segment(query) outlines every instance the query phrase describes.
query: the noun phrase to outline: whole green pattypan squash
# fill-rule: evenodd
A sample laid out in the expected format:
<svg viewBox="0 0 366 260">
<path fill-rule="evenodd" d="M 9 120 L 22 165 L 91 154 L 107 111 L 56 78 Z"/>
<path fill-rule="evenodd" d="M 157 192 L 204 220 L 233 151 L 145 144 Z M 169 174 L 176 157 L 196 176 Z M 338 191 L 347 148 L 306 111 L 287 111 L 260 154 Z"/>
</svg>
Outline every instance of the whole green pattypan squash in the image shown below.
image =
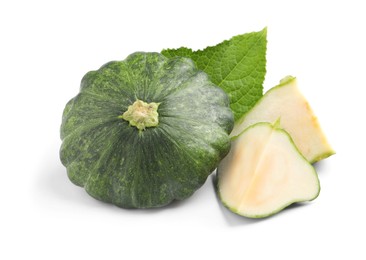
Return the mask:
<svg viewBox="0 0 366 260">
<path fill-rule="evenodd" d="M 79 94 L 68 102 L 64 110 L 61 129 L 62 146 L 60 152 L 61 161 L 67 169 L 68 176 L 73 183 L 84 188 L 94 198 L 126 208 L 147 208 L 164 206 L 174 200 L 181 200 L 190 196 L 202 185 L 224 156 L 229 152 L 230 144 L 229 134 L 233 126 L 233 115 L 229 107 L 229 99 L 223 90 L 211 83 L 206 74 L 198 70 L 190 59 L 181 57 L 167 58 L 158 53 L 140 53 L 131 54 L 125 61 L 113 61 L 106 64 L 96 71 L 88 72 L 82 80 Z"/>
</svg>

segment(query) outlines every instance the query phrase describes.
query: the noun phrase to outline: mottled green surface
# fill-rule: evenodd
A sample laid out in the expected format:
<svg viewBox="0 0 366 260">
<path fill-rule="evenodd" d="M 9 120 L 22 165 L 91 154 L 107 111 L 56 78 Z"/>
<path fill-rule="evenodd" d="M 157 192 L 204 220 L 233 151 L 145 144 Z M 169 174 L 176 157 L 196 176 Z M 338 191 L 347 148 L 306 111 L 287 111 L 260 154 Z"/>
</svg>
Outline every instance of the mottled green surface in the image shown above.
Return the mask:
<svg viewBox="0 0 366 260">
<path fill-rule="evenodd" d="M 197 70 L 193 62 L 186 58 L 167 58 L 157 53 L 134 53 L 125 60 L 107 63 L 98 70 L 87 73 L 82 80 L 79 94 L 68 102 L 64 110 L 61 131 L 62 144 L 60 152 L 61 161 L 67 168 L 68 176 L 73 183 L 83 187 L 92 197 L 123 207 L 129 208 L 133 207 L 142 208 L 157 207 L 165 205 L 176 199 L 180 200 L 188 197 L 202 185 L 224 156 L 228 153 L 230 146 L 229 134 L 233 126 L 233 116 L 229 106 L 229 99 L 222 90 L 211 83 L 205 73 Z M 160 103 L 158 108 L 159 120 L 158 126 L 139 130 L 119 117 L 138 99 L 148 103 L 153 102 Z"/>
<path fill-rule="evenodd" d="M 213 83 L 220 87 L 229 95 L 231 102 L 231 108 L 234 114 L 236 120 L 245 114 L 261 98 L 263 89 L 262 85 L 265 77 L 266 69 L 266 46 L 267 42 L 266 38 L 267 32 L 266 28 L 261 31 L 238 35 L 215 46 L 208 47 L 203 50 L 191 51 L 193 50 L 184 47 L 177 49 L 167 49 L 162 51 L 162 54 L 169 58 L 174 57 L 189 57 L 196 63 L 197 67 L 207 73 Z"/>
</svg>

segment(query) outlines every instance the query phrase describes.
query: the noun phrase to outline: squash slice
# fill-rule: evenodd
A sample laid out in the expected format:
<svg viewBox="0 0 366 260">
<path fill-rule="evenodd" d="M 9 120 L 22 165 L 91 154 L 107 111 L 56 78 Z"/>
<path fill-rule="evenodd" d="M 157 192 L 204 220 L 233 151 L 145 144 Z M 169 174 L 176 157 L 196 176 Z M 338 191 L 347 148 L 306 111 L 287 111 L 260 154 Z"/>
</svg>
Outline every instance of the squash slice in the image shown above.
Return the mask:
<svg viewBox="0 0 366 260">
<path fill-rule="evenodd" d="M 328 142 L 323 132 L 317 119 L 307 101 L 298 88 L 296 78 L 289 76 L 280 81 L 279 85 L 269 90 L 257 103 L 251 110 L 235 123 L 231 136 L 236 136 L 249 126 L 259 122 L 267 122 L 271 123 L 280 118 L 281 120 L 281 127 L 285 129 L 291 136 L 297 147 L 309 162 L 314 163 L 322 159 L 329 157 L 335 153 Z"/>
<path fill-rule="evenodd" d="M 318 196 L 320 189 L 318 178 L 313 166 L 303 157 L 294 144 L 289 134 L 279 127 L 278 120 L 274 125 L 267 123 L 258 123 L 248 128 L 233 140 L 230 153 L 223 159 L 218 168 L 218 189 L 219 197 L 227 208 L 240 215 L 253 218 L 259 218 L 272 215 L 293 203 L 313 200 Z"/>
</svg>

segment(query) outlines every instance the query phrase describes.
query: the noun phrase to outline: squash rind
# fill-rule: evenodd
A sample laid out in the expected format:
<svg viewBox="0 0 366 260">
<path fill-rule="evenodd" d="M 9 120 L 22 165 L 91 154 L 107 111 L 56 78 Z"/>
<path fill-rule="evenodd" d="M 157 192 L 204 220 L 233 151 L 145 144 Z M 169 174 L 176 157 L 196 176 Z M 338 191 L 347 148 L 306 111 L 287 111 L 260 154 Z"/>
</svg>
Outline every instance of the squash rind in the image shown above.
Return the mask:
<svg viewBox="0 0 366 260">
<path fill-rule="evenodd" d="M 79 94 L 68 102 L 64 110 L 61 128 L 62 145 L 60 151 L 61 162 L 67 169 L 68 176 L 73 183 L 84 188 L 94 198 L 126 208 L 147 208 L 164 206 L 175 200 L 181 200 L 190 196 L 202 185 L 224 156 L 229 152 L 230 146 L 229 134 L 232 129 L 234 121 L 229 105 L 229 98 L 221 89 L 210 82 L 206 74 L 198 70 L 190 59 L 181 57 L 169 59 L 158 53 L 146 53 L 141 52 L 132 54 L 123 61 L 109 62 L 98 70 L 89 72 L 83 77 Z M 148 103 L 153 102 L 158 103 L 159 124 L 155 127 L 147 128 L 142 132 L 119 117 L 138 99 Z"/>
</svg>

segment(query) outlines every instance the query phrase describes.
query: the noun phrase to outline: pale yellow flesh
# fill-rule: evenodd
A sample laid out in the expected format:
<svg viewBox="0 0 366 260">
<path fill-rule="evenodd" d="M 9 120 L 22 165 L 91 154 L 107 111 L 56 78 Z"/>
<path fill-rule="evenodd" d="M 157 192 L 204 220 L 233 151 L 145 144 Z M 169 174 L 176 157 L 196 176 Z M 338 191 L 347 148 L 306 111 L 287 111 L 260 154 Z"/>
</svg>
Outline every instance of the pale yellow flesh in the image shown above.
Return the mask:
<svg viewBox="0 0 366 260">
<path fill-rule="evenodd" d="M 251 217 L 264 217 L 275 213 L 292 203 L 311 200 L 317 197 L 320 189 L 319 183 L 316 172 L 310 163 L 302 156 L 294 145 L 288 134 L 281 129 L 277 129 L 270 124 L 261 123 L 249 128 L 233 141 L 231 151 L 220 164 L 218 168 L 219 179 L 218 190 L 221 199 L 226 206 L 233 211 L 241 215 Z"/>
<path fill-rule="evenodd" d="M 243 130 L 252 125 L 259 122 L 267 122 L 272 123 L 280 118 L 282 128 L 286 130 L 291 136 L 299 150 L 309 162 L 315 162 L 334 154 L 334 151 L 329 144 L 320 126 L 318 121 L 304 96 L 300 92 L 297 86 L 296 78 L 291 78 L 286 82 L 275 87 L 266 93 L 258 103 L 241 119 L 236 123 L 231 134 L 232 137 L 240 134 Z"/>
</svg>

